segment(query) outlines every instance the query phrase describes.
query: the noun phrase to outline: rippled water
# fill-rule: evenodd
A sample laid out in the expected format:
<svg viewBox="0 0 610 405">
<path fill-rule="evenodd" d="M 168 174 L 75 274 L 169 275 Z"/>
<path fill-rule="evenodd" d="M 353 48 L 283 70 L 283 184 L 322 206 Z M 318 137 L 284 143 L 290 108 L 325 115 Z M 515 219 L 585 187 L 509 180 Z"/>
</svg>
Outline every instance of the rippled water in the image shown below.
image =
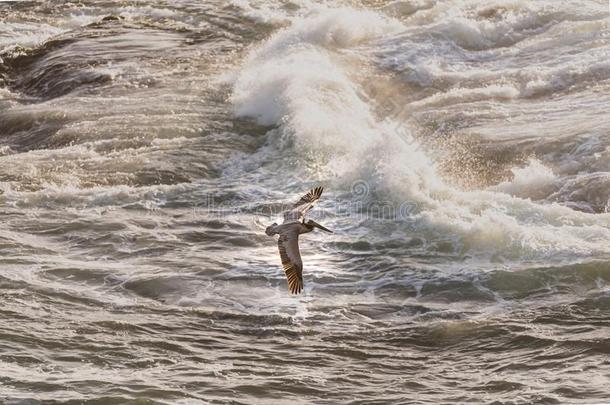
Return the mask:
<svg viewBox="0 0 610 405">
<path fill-rule="evenodd" d="M 605 1 L 500 0 L 258 1 L 46 1 L 0 1 L 0 314 L 0 402 L 8 404 L 69 403 L 121 404 L 278 403 L 600 403 L 610 401 L 610 19 Z M 306 291 L 297 297 L 289 294 L 275 243 L 264 231 L 286 205 L 317 184 L 325 187 L 323 199 L 312 215 L 335 234 L 310 233 L 301 238 Z"/>
</svg>

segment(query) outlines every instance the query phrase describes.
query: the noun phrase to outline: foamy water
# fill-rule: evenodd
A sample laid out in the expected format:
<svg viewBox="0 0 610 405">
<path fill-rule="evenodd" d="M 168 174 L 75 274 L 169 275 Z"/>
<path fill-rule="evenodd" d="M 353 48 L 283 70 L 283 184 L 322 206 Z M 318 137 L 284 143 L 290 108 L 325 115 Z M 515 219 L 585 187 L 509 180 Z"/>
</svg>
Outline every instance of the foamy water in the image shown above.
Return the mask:
<svg viewBox="0 0 610 405">
<path fill-rule="evenodd" d="M 5 326 L 0 331 L 0 399 L 7 403 L 183 403 L 596 403 L 610 400 L 609 333 L 610 319 L 610 114 L 610 17 L 603 1 L 471 1 L 294 2 L 241 0 L 228 2 L 160 2 L 0 3 L 0 204 L 2 209 L 0 295 Z M 279 216 L 281 207 L 317 184 L 325 187 L 323 199 L 312 215 L 335 234 L 311 233 L 301 239 L 306 291 L 300 296 L 289 295 L 274 241 L 263 233 Z"/>
</svg>

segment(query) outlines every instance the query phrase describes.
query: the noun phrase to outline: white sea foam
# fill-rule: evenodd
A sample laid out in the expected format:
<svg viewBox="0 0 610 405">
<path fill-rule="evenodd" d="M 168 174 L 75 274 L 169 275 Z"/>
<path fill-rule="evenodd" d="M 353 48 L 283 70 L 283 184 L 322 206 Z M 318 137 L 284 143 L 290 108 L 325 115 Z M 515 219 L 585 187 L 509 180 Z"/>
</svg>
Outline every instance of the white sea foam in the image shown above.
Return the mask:
<svg viewBox="0 0 610 405">
<path fill-rule="evenodd" d="M 534 2 L 519 0 L 482 2 L 475 0 L 437 2 L 432 8 L 419 12 L 408 20 L 412 25 L 425 26 L 427 32 L 453 42 L 464 48 L 478 50 L 509 46 L 544 31 L 554 24 L 567 20 L 577 20 L 584 17 L 591 19 L 603 17 L 603 8 L 592 2 L 581 4 L 572 1 L 559 3 L 544 1 Z"/>
<path fill-rule="evenodd" d="M 419 108 L 423 107 L 442 106 L 457 103 L 466 103 L 484 100 L 497 99 L 512 99 L 519 96 L 519 90 L 512 86 L 506 85 L 499 85 L 495 84 L 479 88 L 453 88 L 445 92 L 435 94 L 422 100 L 411 103 L 411 107 Z"/>
<path fill-rule="evenodd" d="M 284 127 L 296 135 L 298 139 L 311 145 L 320 144 L 328 147 L 349 148 L 357 147 L 362 140 L 368 146 L 370 136 L 375 136 L 375 122 L 368 104 L 359 97 L 357 88 L 341 65 L 334 60 L 338 56 L 331 51 L 373 39 L 385 32 L 398 30 L 399 24 L 370 12 L 362 12 L 346 9 L 340 9 L 309 16 L 296 22 L 294 26 L 282 31 L 251 53 L 245 64 L 245 68 L 237 76 L 232 97 L 237 115 L 255 117 L 260 124 L 267 125 L 283 123 Z"/>
<path fill-rule="evenodd" d="M 241 9 L 241 14 L 246 17 L 260 23 L 271 24 L 287 24 L 296 16 L 302 15 L 310 10 L 323 7 L 325 2 L 306 0 L 296 0 L 290 3 L 292 7 L 286 7 L 285 3 L 272 1 L 248 0 L 229 0 L 232 5 Z"/>
<path fill-rule="evenodd" d="M 384 66 L 402 72 L 406 79 L 417 84 L 442 89 L 460 87 L 471 88 L 497 85 L 515 87 L 519 92 L 519 97 L 535 97 L 568 89 L 572 86 L 593 83 L 610 78 L 608 63 L 610 52 L 605 40 L 610 29 L 609 23 L 598 4 L 586 1 L 580 6 L 573 2 L 560 3 L 552 2 L 526 2 L 520 1 L 483 3 L 471 1 L 438 2 L 433 8 L 416 14 L 408 20 L 407 29 L 400 35 L 388 38 L 374 49 Z"/>
<path fill-rule="evenodd" d="M 156 18 L 169 18 L 174 17 L 180 14 L 179 12 L 166 8 L 161 8 L 149 6 L 143 6 L 139 7 L 135 6 L 125 6 L 117 8 L 117 10 L 121 15 L 128 16 L 140 16 L 144 15 Z"/>
<path fill-rule="evenodd" d="M 39 23 L 33 24 L 29 23 L 11 22 L 0 22 L 0 52 L 4 50 L 16 47 L 34 48 L 40 46 L 46 41 L 58 35 L 99 20 L 101 16 L 79 13 L 57 18 L 53 20 L 52 24 Z"/>
<path fill-rule="evenodd" d="M 0 51 L 4 51 L 8 48 L 12 48 L 18 46 L 29 48 L 35 47 L 43 43 L 50 38 L 66 31 L 60 28 L 44 24 L 39 24 L 33 25 L 22 23 L 10 23 L 2 22 L 0 25 Z"/>
<path fill-rule="evenodd" d="M 545 166 L 539 161 L 535 159 L 530 159 L 527 166 L 523 167 L 515 168 L 511 170 L 514 176 L 512 180 L 503 182 L 488 189 L 503 192 L 516 196 L 528 198 L 543 198 L 549 195 L 553 190 L 558 178 L 551 169 Z"/>
</svg>

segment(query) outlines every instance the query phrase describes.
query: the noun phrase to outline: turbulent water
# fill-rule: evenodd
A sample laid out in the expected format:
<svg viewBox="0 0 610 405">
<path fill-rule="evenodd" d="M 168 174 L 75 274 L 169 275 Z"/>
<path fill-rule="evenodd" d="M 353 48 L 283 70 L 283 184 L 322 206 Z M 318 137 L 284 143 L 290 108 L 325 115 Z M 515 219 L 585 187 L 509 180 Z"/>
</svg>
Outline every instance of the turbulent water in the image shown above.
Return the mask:
<svg viewBox="0 0 610 405">
<path fill-rule="evenodd" d="M 393 403 L 418 404 L 447 403 L 601 403 L 610 401 L 610 10 L 603 0 L 373 0 L 360 2 L 289 0 L 99 0 L 57 1 L 0 1 L 0 403 L 7 404 Z M 336 233 L 313 232 L 300 238 L 306 291 L 297 297 L 289 293 L 274 239 L 265 236 L 265 227 L 279 219 L 281 210 L 317 184 L 326 189 L 312 216 Z"/>
</svg>

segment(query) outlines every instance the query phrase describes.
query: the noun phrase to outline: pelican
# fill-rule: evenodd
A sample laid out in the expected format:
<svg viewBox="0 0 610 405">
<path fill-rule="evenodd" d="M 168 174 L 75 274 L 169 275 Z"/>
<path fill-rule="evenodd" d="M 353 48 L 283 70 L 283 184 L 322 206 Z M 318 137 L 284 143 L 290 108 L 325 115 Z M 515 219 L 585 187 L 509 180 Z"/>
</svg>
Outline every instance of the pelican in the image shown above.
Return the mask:
<svg viewBox="0 0 610 405">
<path fill-rule="evenodd" d="M 312 207 L 320 198 L 323 191 L 323 187 L 317 187 L 312 189 L 306 194 L 289 210 L 284 212 L 284 222 L 280 225 L 274 223 L 270 226 L 266 228 L 266 234 L 272 236 L 279 233 L 278 247 L 282 265 L 288 281 L 288 287 L 292 294 L 299 294 L 303 289 L 302 262 L 299 250 L 298 241 L 299 235 L 310 232 L 317 228 L 327 232 L 332 233 L 332 231 L 317 223 L 312 220 L 305 221 L 305 216 Z"/>
</svg>

